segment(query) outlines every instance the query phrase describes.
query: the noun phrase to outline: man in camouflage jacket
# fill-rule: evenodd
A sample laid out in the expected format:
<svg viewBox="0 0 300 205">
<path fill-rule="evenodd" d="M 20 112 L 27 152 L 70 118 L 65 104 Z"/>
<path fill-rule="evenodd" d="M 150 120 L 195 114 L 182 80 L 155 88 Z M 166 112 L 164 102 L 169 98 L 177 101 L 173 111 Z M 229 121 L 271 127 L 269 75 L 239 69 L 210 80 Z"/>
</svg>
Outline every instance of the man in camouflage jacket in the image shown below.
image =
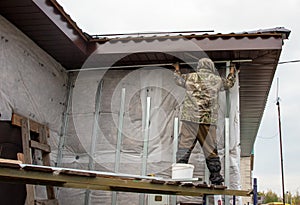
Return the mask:
<svg viewBox="0 0 300 205">
<path fill-rule="evenodd" d="M 197 71 L 187 74 L 181 74 L 180 72 L 179 63 L 174 64 L 175 70 L 174 75 L 176 84 L 185 88 L 186 92 L 185 98 L 183 104 L 181 119 L 182 122 L 177 157 L 177 163 L 188 163 L 189 158 L 192 151 L 195 146 L 197 141 L 199 141 L 206 159 L 206 163 L 210 173 L 210 180 L 212 184 L 220 185 L 224 180 L 220 173 L 221 167 L 220 159 L 218 155 L 216 137 L 216 125 L 218 117 L 218 97 L 219 91 L 231 88 L 235 82 L 235 70 L 234 66 L 231 66 L 229 74 L 226 79 L 220 77 L 214 65 L 213 61 L 207 58 L 203 58 L 198 61 Z"/>
</svg>

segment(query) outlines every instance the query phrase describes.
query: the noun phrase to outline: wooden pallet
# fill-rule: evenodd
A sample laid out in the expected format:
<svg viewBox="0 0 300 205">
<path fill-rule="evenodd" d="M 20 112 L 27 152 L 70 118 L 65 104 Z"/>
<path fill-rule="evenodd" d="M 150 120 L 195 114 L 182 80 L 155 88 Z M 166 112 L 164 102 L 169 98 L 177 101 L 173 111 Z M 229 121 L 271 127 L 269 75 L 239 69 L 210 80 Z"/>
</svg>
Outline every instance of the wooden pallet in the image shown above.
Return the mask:
<svg viewBox="0 0 300 205">
<path fill-rule="evenodd" d="M 29 164 L 33 164 L 32 155 L 33 157 L 32 150 L 40 150 L 42 154 L 42 161 L 44 166 L 50 166 L 50 155 L 51 149 L 48 144 L 47 139 L 49 136 L 49 130 L 46 126 L 34 121 L 22 116 L 13 113 L 12 120 L 13 125 L 21 127 L 22 142 L 23 154 L 18 154 L 18 158 L 24 163 Z M 46 186 L 47 194 L 47 199 L 39 201 L 35 199 L 35 190 L 33 185 L 26 185 L 27 196 L 26 199 L 26 205 L 42 204 L 43 205 L 58 205 L 58 202 L 55 198 L 54 188 L 51 186 Z M 35 140 L 30 137 L 32 132 L 37 134 L 38 136 Z"/>
</svg>

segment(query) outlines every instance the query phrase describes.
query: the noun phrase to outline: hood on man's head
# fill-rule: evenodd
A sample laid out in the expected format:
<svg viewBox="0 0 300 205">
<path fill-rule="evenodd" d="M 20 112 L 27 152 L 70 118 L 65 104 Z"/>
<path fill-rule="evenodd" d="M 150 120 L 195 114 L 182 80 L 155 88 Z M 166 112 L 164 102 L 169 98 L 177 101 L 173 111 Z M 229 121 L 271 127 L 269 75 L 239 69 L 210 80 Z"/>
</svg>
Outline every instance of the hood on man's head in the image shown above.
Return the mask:
<svg viewBox="0 0 300 205">
<path fill-rule="evenodd" d="M 197 70 L 198 72 L 201 69 L 208 69 L 212 71 L 212 72 L 216 72 L 216 69 L 214 63 L 211 59 L 207 58 L 202 58 L 198 61 Z"/>
</svg>

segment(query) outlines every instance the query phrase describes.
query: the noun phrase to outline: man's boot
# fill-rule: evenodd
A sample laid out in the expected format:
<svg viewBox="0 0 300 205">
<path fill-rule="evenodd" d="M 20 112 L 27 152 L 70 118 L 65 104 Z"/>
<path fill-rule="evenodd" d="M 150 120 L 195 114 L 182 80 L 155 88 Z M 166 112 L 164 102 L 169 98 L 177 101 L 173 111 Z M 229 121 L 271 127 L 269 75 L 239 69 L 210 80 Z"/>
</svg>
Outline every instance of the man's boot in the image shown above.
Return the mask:
<svg viewBox="0 0 300 205">
<path fill-rule="evenodd" d="M 221 167 L 221 163 L 219 157 L 215 157 L 211 158 L 207 158 L 206 161 L 207 166 L 210 172 L 210 176 L 209 178 L 212 184 L 217 185 L 222 185 L 222 182 L 224 182 L 224 180 L 221 174 L 220 173 Z"/>
</svg>

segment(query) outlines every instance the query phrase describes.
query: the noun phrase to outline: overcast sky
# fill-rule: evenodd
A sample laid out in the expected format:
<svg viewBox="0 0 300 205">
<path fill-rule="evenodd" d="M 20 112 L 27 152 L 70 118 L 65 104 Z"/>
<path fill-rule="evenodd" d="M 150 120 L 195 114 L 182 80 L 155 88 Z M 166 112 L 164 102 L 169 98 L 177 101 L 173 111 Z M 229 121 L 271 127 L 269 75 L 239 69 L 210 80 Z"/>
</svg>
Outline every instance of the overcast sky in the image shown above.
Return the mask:
<svg viewBox="0 0 300 205">
<path fill-rule="evenodd" d="M 168 31 L 192 31 L 211 30 L 222 33 L 238 32 L 277 27 L 284 27 L 292 31 L 289 40 L 285 41 L 280 61 L 300 60 L 300 27 L 298 22 L 300 18 L 300 0 L 255 0 L 249 1 L 231 0 L 223 1 L 219 0 L 213 1 L 189 0 L 185 1 L 173 0 L 131 0 L 123 1 L 113 0 L 107 1 L 85 0 L 58 0 L 65 10 L 83 31 L 89 34 L 99 34 Z M 277 108 L 275 102 L 277 85 L 276 79 L 279 78 L 279 95 L 281 100 L 282 129 L 284 156 L 285 180 L 285 190 L 294 193 L 300 190 L 300 161 L 299 156 L 300 136 L 299 132 L 300 124 L 298 117 L 300 113 L 300 67 L 300 63 L 280 64 L 277 69 L 260 129 L 255 144 L 255 153 L 254 176 L 258 178 L 258 191 L 266 191 L 270 189 L 281 195 L 281 180 L 278 131 Z"/>
</svg>

